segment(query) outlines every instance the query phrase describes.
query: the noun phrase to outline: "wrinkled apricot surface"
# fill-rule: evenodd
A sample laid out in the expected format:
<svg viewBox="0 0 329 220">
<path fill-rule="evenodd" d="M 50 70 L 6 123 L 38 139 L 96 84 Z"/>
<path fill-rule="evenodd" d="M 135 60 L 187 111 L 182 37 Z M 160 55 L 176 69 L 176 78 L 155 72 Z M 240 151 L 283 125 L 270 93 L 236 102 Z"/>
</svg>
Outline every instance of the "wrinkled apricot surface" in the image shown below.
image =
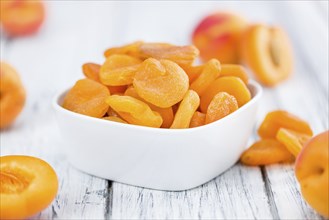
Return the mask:
<svg viewBox="0 0 329 220">
<path fill-rule="evenodd" d="M 189 85 L 188 77 L 182 68 L 175 63 L 169 60 L 157 60 L 153 58 L 150 58 L 144 61 L 136 73 L 134 79 L 133 84 L 139 96 L 145 100 L 159 107 L 165 108 L 170 107 L 175 104 L 182 100 L 185 94 L 188 89 Z"/>
<path fill-rule="evenodd" d="M 201 96 L 206 90 L 211 83 L 218 77 L 219 77 L 221 70 L 220 62 L 219 61 L 215 59 L 211 59 L 205 64 L 204 65 L 202 70 L 200 74 L 194 81 L 190 86 L 190 89 L 193 90 L 198 93 L 199 96 Z"/>
<path fill-rule="evenodd" d="M 203 112 L 196 111 L 193 115 L 191 119 L 189 127 L 191 128 L 196 127 L 202 126 L 205 125 L 206 114 L 202 113 Z"/>
<path fill-rule="evenodd" d="M 100 118 L 104 116 L 108 109 L 108 105 L 105 103 L 105 99 L 111 94 L 107 88 L 107 87 L 95 81 L 88 79 L 82 79 L 77 81 L 75 85 L 71 88 L 65 96 L 62 105 L 64 108 L 74 112 L 90 116 Z"/>
<path fill-rule="evenodd" d="M 199 96 L 196 92 L 192 90 L 188 90 L 186 94 L 181 102 L 175 115 L 174 120 L 170 128 L 175 129 L 177 129 L 188 128 L 190 124 L 192 116 L 199 106 L 200 102 Z"/>
<path fill-rule="evenodd" d="M 218 120 L 230 114 L 238 109 L 238 105 L 237 101 L 234 96 L 231 95 L 225 92 L 218 92 L 214 97 L 210 103 L 207 110 L 205 122 L 207 124 Z"/>
<path fill-rule="evenodd" d="M 221 77 L 212 82 L 205 93 L 201 96 L 201 102 L 200 107 L 202 112 L 206 113 L 209 105 L 214 96 L 219 92 L 226 92 L 231 95 L 233 95 L 236 99 L 238 103 L 239 108 L 240 107 L 247 103 L 251 98 L 251 94 L 249 90 L 242 80 L 240 78 L 232 76 L 227 76 L 229 77 Z"/>
<path fill-rule="evenodd" d="M 170 60 L 180 65 L 191 65 L 199 54 L 199 50 L 194 46 L 193 45 L 185 46 L 177 46 L 165 43 L 144 43 L 139 47 L 140 52 L 140 56 L 145 59 L 152 57 L 152 58 L 159 59 L 163 59 Z"/>
<path fill-rule="evenodd" d="M 165 108 L 161 108 L 150 103 L 142 99 L 137 93 L 134 87 L 132 86 L 126 90 L 124 94 L 127 96 L 130 96 L 135 98 L 144 102 L 154 111 L 158 112 L 161 116 L 163 120 L 163 122 L 161 126 L 163 128 L 168 128 L 170 127 L 172 123 L 174 118 L 174 114 L 172 108 L 172 107 Z"/>
<path fill-rule="evenodd" d="M 135 98 L 129 96 L 125 96 L 113 95 L 106 99 L 106 103 L 122 117 L 123 119 L 132 124 L 146 126 L 151 127 L 155 127 L 159 128 L 163 122 L 162 118 L 160 114 L 156 112 L 151 110 L 151 108 L 145 103 Z"/>
<path fill-rule="evenodd" d="M 286 111 L 280 110 L 276 110 L 278 111 L 273 111 L 267 114 L 264 120 L 260 126 L 258 130 L 258 133 L 261 138 L 275 138 L 277 133 L 280 128 L 284 128 L 301 133 L 312 136 L 313 134 L 312 130 L 307 122 L 300 118 Z"/>
<path fill-rule="evenodd" d="M 6 128 L 6 127 L 10 126 L 22 110 L 24 106 L 26 98 L 25 90 L 18 74 L 14 68 L 8 64 L 0 61 L 0 129 Z"/>
<path fill-rule="evenodd" d="M 138 69 L 139 65 L 142 61 L 139 59 L 131 56 L 119 54 L 108 56 L 105 62 L 101 67 L 99 76 L 102 83 L 106 85 L 115 86 L 119 86 L 132 84 L 135 73 Z"/>
<path fill-rule="evenodd" d="M 292 162 L 294 161 L 294 157 L 281 143 L 274 139 L 263 139 L 256 142 L 241 155 L 240 160 L 243 164 L 253 166 L 266 165 L 284 162 Z"/>
<path fill-rule="evenodd" d="M 222 66 L 221 64 L 221 69 L 220 76 L 223 77 L 228 76 L 232 76 L 239 77 L 247 86 L 249 79 L 248 75 L 244 67 L 240 65 L 230 64 L 223 64 Z"/>
<path fill-rule="evenodd" d="M 296 132 L 295 132 L 291 130 L 283 128 L 280 128 L 277 133 L 276 135 L 276 139 L 280 142 L 296 157 L 302 149 L 304 144 L 308 141 L 311 137 L 312 136 L 304 134 Z"/>
</svg>

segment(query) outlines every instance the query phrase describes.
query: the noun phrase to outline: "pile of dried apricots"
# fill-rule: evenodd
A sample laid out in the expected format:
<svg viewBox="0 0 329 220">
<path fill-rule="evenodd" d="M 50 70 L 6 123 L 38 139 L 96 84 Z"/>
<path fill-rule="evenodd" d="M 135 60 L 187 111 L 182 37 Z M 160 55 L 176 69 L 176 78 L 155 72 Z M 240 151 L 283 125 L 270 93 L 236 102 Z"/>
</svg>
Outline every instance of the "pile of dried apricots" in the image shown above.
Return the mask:
<svg viewBox="0 0 329 220">
<path fill-rule="evenodd" d="M 111 121 L 158 128 L 164 128 L 179 129 L 196 127 L 211 123 L 220 119 L 235 111 L 251 99 L 251 94 L 247 86 L 248 76 L 241 65 L 223 65 L 216 59 L 212 59 L 202 65 L 192 65 L 200 52 L 193 46 L 178 46 L 165 43 L 147 43 L 139 41 L 120 47 L 111 48 L 105 51 L 106 61 L 101 65 L 90 63 L 84 64 L 82 68 L 86 78 L 78 81 L 67 93 L 63 101 L 63 107 L 74 112 Z"/>
</svg>

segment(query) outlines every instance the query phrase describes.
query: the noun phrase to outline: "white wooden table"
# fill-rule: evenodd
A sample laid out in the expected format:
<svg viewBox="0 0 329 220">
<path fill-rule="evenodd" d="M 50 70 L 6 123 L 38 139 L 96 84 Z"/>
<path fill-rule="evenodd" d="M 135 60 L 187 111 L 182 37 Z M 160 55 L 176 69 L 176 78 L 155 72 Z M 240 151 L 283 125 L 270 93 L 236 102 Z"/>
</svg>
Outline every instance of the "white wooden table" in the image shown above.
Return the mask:
<svg viewBox="0 0 329 220">
<path fill-rule="evenodd" d="M 189 44 L 193 26 L 206 14 L 217 9 L 221 10 L 228 9 L 242 14 L 254 22 L 264 22 L 283 26 L 291 37 L 295 54 L 295 70 L 292 78 L 273 89 L 265 89 L 258 115 L 257 126 L 268 111 L 280 108 L 290 111 L 309 121 L 316 134 L 328 128 L 328 3 L 324 1 L 302 2 L 244 2 L 240 1 L 222 2 L 152 2 L 68 1 L 47 1 L 47 19 L 41 31 L 35 36 L 17 39 L 8 39 L 1 35 L 1 60 L 5 60 L 17 68 L 27 89 L 28 99 L 24 110 L 16 122 L 11 128 L 1 132 L 1 155 L 16 154 L 34 155 L 47 160 L 55 169 L 59 178 L 59 192 L 51 206 L 35 217 L 37 219 L 101 219 L 106 218 L 115 219 L 248 219 L 322 219 L 302 199 L 294 174 L 293 165 L 277 165 L 262 167 L 247 167 L 237 164 L 225 173 L 200 187 L 182 192 L 162 192 L 130 186 L 97 178 L 81 172 L 69 165 L 59 149 L 63 143 L 54 117 L 51 104 L 52 98 L 56 92 L 70 86 L 78 79 L 82 77 L 81 65 L 87 61 L 103 62 L 103 52 L 107 47 L 123 44 L 136 40 L 172 42 L 178 44 Z M 255 135 L 250 138 L 250 143 L 257 139 Z"/>
</svg>

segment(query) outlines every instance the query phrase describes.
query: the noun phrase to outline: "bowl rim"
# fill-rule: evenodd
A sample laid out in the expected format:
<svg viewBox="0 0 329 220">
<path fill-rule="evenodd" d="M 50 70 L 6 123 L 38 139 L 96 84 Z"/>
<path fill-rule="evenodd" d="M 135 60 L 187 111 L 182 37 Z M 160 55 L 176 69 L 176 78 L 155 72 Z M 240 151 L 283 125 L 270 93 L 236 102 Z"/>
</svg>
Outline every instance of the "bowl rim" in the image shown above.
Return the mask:
<svg viewBox="0 0 329 220">
<path fill-rule="evenodd" d="M 200 130 L 204 129 L 208 129 L 214 126 L 218 126 L 225 121 L 230 119 L 251 106 L 255 104 L 260 98 L 262 96 L 263 90 L 260 84 L 255 81 L 250 79 L 247 86 L 249 87 L 253 87 L 254 90 L 252 96 L 251 100 L 241 107 L 234 112 L 221 119 L 206 125 L 201 126 L 192 128 L 178 129 L 155 128 L 151 127 L 137 125 L 120 123 L 107 120 L 103 120 L 100 118 L 93 117 L 77 113 L 66 109 L 61 106 L 59 102 L 62 97 L 68 90 L 62 91 L 57 92 L 54 97 L 52 101 L 52 105 L 55 110 L 67 115 L 78 118 L 82 120 L 85 120 L 97 123 L 106 123 L 115 127 L 119 127 L 129 129 L 134 129 L 142 131 L 157 132 L 161 132 L 165 134 L 176 133 L 182 133 Z"/>
</svg>

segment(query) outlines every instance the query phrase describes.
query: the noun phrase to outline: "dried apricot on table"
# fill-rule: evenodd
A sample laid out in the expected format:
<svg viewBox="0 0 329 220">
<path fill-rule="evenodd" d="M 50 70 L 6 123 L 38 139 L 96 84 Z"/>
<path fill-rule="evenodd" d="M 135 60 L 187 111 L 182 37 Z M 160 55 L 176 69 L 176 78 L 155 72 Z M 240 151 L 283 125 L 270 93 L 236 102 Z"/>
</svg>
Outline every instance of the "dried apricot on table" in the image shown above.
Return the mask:
<svg viewBox="0 0 329 220">
<path fill-rule="evenodd" d="M 296 157 L 302 149 L 304 144 L 311 138 L 311 137 L 312 136 L 301 133 L 296 132 L 288 129 L 282 128 L 280 128 L 277 133 L 276 135 L 276 139 L 280 142 Z"/>
<path fill-rule="evenodd" d="M 129 96 L 125 96 L 114 95 L 110 96 L 106 99 L 106 103 L 114 110 L 125 120 L 131 124 L 146 126 L 151 127 L 160 127 L 163 121 L 161 116 L 160 114 L 156 112 L 151 110 L 151 108 L 145 103 L 135 98 Z"/>
<path fill-rule="evenodd" d="M 220 77 L 231 76 L 239 77 L 247 86 L 249 79 L 249 78 L 247 73 L 244 67 L 240 65 L 230 64 L 222 64 L 221 66 L 221 70 Z"/>
<path fill-rule="evenodd" d="M 135 57 L 139 57 L 139 47 L 144 43 L 141 41 L 137 41 L 120 47 L 115 47 L 107 49 L 104 53 L 104 56 L 107 57 L 108 57 L 115 54 L 123 54 Z"/>
<path fill-rule="evenodd" d="M 260 82 L 267 86 L 273 86 L 280 82 L 284 80 L 291 75 L 293 67 L 293 56 L 291 46 L 289 39 L 285 33 L 281 28 L 277 27 L 270 27 L 262 25 L 253 25 L 248 28 L 244 35 L 242 42 L 242 55 L 243 59 L 253 72 Z"/>
<path fill-rule="evenodd" d="M 251 94 L 249 90 L 242 80 L 240 78 L 232 76 L 227 76 L 229 77 L 220 77 L 210 84 L 211 85 L 207 88 L 207 92 L 204 93 L 201 97 L 201 102 L 200 107 L 202 112 L 206 113 L 209 105 L 214 96 L 219 92 L 226 92 L 231 95 L 233 95 L 236 99 L 238 103 L 239 108 L 240 107 L 247 103 L 251 98 Z"/>
<path fill-rule="evenodd" d="M 110 95 L 110 93 L 107 87 L 95 81 L 88 79 L 82 79 L 77 81 L 75 85 L 71 88 L 65 96 L 63 102 L 62 106 L 67 109 L 74 112 L 94 117 L 100 118 L 104 116 L 108 109 L 108 105 L 105 103 L 105 99 Z"/>
<path fill-rule="evenodd" d="M 133 86 L 131 86 L 125 91 L 124 95 L 133 97 L 144 102 L 154 111 L 158 112 L 161 116 L 163 120 L 163 122 L 161 126 L 163 128 L 169 128 L 171 125 L 173 121 L 174 117 L 174 115 L 172 107 L 165 108 L 161 108 L 150 103 L 142 99 L 137 93 L 137 92 Z"/>
<path fill-rule="evenodd" d="M 307 122 L 300 118 L 286 111 L 280 110 L 276 110 L 278 111 L 273 111 L 267 114 L 264 120 L 260 126 L 258 130 L 258 133 L 261 138 L 275 138 L 277 133 L 280 128 L 285 128 L 308 135 L 312 136 L 313 134 L 312 130 Z"/>
<path fill-rule="evenodd" d="M 116 122 L 123 123 L 127 124 L 128 123 L 119 117 L 115 116 L 105 116 L 107 117 L 103 117 L 102 119 Z"/>
<path fill-rule="evenodd" d="M 191 128 L 196 127 L 202 126 L 206 124 L 205 123 L 206 114 L 202 113 L 203 112 L 196 111 L 193 115 L 191 119 L 189 127 Z"/>
<path fill-rule="evenodd" d="M 294 161 L 294 157 L 281 143 L 274 139 L 263 139 L 256 142 L 241 155 L 240 160 L 243 164 L 253 166 L 266 165 L 284 162 L 292 162 Z"/>
<path fill-rule="evenodd" d="M 175 115 L 174 120 L 170 128 L 175 129 L 177 129 L 188 128 L 190 124 L 192 116 L 199 106 L 200 100 L 198 95 L 195 91 L 191 90 L 188 90 L 188 91 L 181 102 Z"/>
<path fill-rule="evenodd" d="M 125 55 L 112 55 L 108 57 L 107 58 L 105 62 L 101 67 L 99 77 L 100 75 L 100 80 L 103 84 L 113 86 L 117 86 L 128 85 L 132 83 L 135 73 L 138 69 L 139 65 L 142 61 L 139 59 L 131 56 Z"/>
<path fill-rule="evenodd" d="M 29 156 L 20 156 L 17 155 L 13 156 L 4 156 L 0 157 L 0 182 L 1 180 L 0 189 L 0 219 L 25 219 L 34 215 L 46 208 L 52 201 L 55 197 L 58 189 L 58 180 L 55 172 L 51 166 L 43 160 Z"/>
<path fill-rule="evenodd" d="M 198 93 L 199 96 L 201 96 L 206 90 L 209 85 L 220 75 L 221 69 L 220 63 L 219 61 L 215 59 L 211 59 L 205 64 L 204 65 L 202 70 L 200 74 L 194 81 L 190 86 L 190 89 L 193 90 Z"/>
<path fill-rule="evenodd" d="M 189 81 L 188 77 L 182 68 L 175 63 L 169 60 L 157 60 L 153 58 L 148 58 L 150 59 L 145 60 L 135 74 L 133 84 L 139 96 L 145 100 L 159 107 L 165 108 L 170 107 L 182 100 L 189 86 Z"/>
<path fill-rule="evenodd" d="M 208 107 L 206 115 L 205 124 L 209 124 L 210 123 L 218 120 L 230 114 L 238 109 L 238 105 L 237 101 L 234 96 L 231 95 L 225 92 L 218 92 L 214 97 L 210 103 Z"/>
<path fill-rule="evenodd" d="M 140 47 L 140 54 L 142 58 L 146 59 L 151 57 L 157 59 L 165 59 L 173 61 L 178 64 L 181 65 L 191 65 L 194 61 L 198 55 L 199 53 L 198 49 L 194 46 L 193 45 L 185 46 L 177 46 L 165 43 L 143 43 Z"/>
</svg>

